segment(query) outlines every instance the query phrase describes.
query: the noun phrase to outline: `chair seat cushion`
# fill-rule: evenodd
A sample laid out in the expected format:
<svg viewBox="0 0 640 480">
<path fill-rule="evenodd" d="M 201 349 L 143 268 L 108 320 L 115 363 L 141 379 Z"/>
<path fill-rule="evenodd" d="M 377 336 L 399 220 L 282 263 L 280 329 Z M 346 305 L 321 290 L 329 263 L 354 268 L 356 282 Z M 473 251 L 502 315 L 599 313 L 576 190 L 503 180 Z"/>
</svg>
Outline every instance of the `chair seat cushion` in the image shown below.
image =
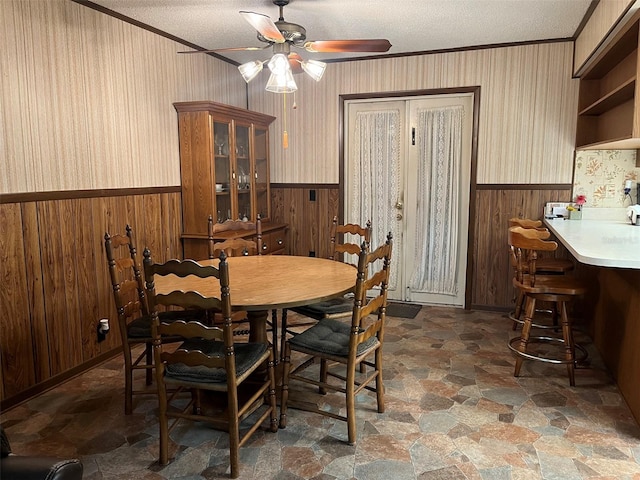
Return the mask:
<svg viewBox="0 0 640 480">
<path fill-rule="evenodd" d="M 165 372 L 165 376 L 172 379 L 189 382 L 204 383 L 223 383 L 227 381 L 227 374 L 225 368 L 210 368 L 203 366 L 192 367 L 181 363 L 167 365 Z M 241 376 L 259 361 L 267 350 L 268 346 L 266 343 L 236 343 L 234 346 L 236 365 L 236 375 Z M 209 356 L 213 356 L 224 358 L 224 342 L 216 341 L 194 340 L 187 340 L 178 348 L 183 348 L 189 350 L 199 350 Z"/>
<path fill-rule="evenodd" d="M 147 338 L 151 337 L 151 323 L 152 319 L 150 315 L 145 315 L 130 322 L 127 328 L 128 338 Z M 187 321 L 192 320 L 202 320 L 204 317 L 204 312 L 197 310 L 177 310 L 175 311 L 168 311 L 159 313 L 160 322 L 169 323 L 179 320 L 183 320 Z"/>
<path fill-rule="evenodd" d="M 321 319 L 328 315 L 340 313 L 347 313 L 353 311 L 353 298 L 347 297 L 341 297 L 333 299 L 308 305 L 293 308 L 292 310 L 298 313 L 314 318 Z"/>
<path fill-rule="evenodd" d="M 349 345 L 351 324 L 343 323 L 337 320 L 329 319 L 324 319 L 288 341 L 293 347 L 297 346 L 308 350 L 312 350 L 322 353 L 338 356 L 346 357 L 349 353 Z M 378 340 L 375 335 L 357 346 L 357 355 L 359 355 L 377 344 Z"/>
</svg>

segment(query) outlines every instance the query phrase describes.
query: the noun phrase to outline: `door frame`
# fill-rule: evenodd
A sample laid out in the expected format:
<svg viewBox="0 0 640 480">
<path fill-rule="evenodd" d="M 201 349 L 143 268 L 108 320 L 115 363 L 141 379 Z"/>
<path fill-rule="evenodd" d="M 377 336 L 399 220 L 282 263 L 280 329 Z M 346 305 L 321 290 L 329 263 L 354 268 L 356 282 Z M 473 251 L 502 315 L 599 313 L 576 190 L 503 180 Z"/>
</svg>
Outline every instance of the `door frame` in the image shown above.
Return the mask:
<svg viewBox="0 0 640 480">
<path fill-rule="evenodd" d="M 477 174 L 478 136 L 479 122 L 480 96 L 481 86 L 470 86 L 468 87 L 459 87 L 405 91 L 387 92 L 378 92 L 358 94 L 345 94 L 339 95 L 339 153 L 339 187 L 338 214 L 340 222 L 344 222 L 344 203 L 345 183 L 344 172 L 345 156 L 344 152 L 345 146 L 344 130 L 345 124 L 345 102 L 349 100 L 384 99 L 390 99 L 398 97 L 413 97 L 435 95 L 473 93 L 473 124 L 472 128 L 469 203 L 469 218 L 468 223 L 466 276 L 464 302 L 464 308 L 468 311 L 471 307 L 471 297 L 473 289 L 473 285 L 475 258 L 477 254 L 475 242 L 476 235 L 475 231 Z"/>
</svg>

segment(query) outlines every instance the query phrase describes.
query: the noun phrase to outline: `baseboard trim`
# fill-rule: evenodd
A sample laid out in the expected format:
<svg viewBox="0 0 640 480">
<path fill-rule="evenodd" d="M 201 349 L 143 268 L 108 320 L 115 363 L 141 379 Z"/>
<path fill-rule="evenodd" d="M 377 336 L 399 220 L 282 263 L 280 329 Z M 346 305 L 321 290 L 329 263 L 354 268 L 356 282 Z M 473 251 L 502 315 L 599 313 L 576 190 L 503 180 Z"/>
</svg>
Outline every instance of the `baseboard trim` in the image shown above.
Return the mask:
<svg viewBox="0 0 640 480">
<path fill-rule="evenodd" d="M 33 398 L 72 379 L 98 365 L 122 353 L 122 347 L 117 347 L 105 352 L 90 360 L 69 370 L 30 387 L 13 396 L 0 401 L 0 410 L 4 413 L 8 410 L 12 409 Z"/>
</svg>

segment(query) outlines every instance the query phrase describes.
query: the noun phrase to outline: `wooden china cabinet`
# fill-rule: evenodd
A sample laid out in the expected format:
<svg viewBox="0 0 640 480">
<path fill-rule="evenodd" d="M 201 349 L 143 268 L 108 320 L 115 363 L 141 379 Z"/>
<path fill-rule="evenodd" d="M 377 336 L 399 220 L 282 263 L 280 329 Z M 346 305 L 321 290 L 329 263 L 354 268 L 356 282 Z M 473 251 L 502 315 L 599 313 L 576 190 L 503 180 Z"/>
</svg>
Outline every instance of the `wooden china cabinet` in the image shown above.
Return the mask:
<svg viewBox="0 0 640 480">
<path fill-rule="evenodd" d="M 287 224 L 278 224 L 271 221 L 269 174 L 269 125 L 276 119 L 272 116 L 210 101 L 173 103 L 178 115 L 180 154 L 184 258 L 202 259 L 207 257 L 207 240 L 208 218 L 211 214 L 215 221 L 222 222 L 228 219 L 238 219 L 255 222 L 259 214 L 262 220 L 263 242 L 262 253 L 285 253 Z M 243 237 L 255 237 L 255 230 L 241 232 Z"/>
</svg>

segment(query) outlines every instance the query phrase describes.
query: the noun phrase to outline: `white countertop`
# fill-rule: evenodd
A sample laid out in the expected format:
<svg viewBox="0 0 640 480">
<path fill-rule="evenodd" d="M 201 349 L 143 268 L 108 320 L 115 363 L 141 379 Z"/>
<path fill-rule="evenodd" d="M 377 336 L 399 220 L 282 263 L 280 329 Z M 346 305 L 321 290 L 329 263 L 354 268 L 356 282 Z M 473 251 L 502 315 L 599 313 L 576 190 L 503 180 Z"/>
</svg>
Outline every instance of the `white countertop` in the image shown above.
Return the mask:
<svg viewBox="0 0 640 480">
<path fill-rule="evenodd" d="M 640 269 L 640 226 L 631 225 L 628 220 L 585 219 L 580 220 L 566 220 L 561 218 L 545 219 L 544 222 L 555 235 L 560 242 L 568 249 L 579 262 L 595 266 Z"/>
</svg>

